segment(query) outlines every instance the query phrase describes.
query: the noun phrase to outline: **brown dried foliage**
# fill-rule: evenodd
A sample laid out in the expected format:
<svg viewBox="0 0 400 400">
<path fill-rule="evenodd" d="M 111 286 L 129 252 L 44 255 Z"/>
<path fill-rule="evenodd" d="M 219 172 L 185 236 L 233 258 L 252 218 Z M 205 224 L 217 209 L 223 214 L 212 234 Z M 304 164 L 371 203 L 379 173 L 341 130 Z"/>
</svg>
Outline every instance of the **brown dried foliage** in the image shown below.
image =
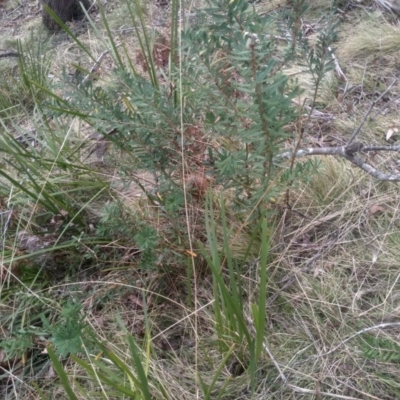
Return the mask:
<svg viewBox="0 0 400 400">
<path fill-rule="evenodd" d="M 153 58 L 156 65 L 160 68 L 165 68 L 167 67 L 169 62 L 170 46 L 167 39 L 165 37 L 161 37 L 154 45 L 153 50 Z"/>
</svg>

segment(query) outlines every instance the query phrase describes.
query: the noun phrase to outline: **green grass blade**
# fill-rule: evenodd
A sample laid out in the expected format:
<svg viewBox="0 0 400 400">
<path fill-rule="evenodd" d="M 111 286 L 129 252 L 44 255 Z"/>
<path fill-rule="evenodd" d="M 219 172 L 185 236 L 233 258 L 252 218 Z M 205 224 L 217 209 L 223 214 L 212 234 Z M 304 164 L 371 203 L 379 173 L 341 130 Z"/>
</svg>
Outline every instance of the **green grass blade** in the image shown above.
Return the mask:
<svg viewBox="0 0 400 400">
<path fill-rule="evenodd" d="M 253 341 L 251 335 L 247 327 L 247 322 L 243 312 L 240 299 L 232 295 L 231 288 L 228 288 L 221 274 L 222 266 L 218 252 L 217 238 L 215 231 L 215 222 L 213 216 L 213 211 L 212 200 L 210 196 L 207 202 L 206 224 L 206 228 L 210 251 L 211 251 L 211 258 L 206 254 L 204 246 L 200 243 L 200 246 L 203 254 L 207 259 L 219 292 L 221 311 L 227 317 L 230 331 L 235 331 L 239 336 L 241 340 L 244 336 L 249 346 Z M 224 248 L 229 250 L 229 241 L 228 244 L 224 243 Z M 224 237 L 224 242 L 230 239 L 225 236 Z M 219 303 L 217 295 L 215 303 Z M 220 316 L 221 320 L 220 323 L 222 323 L 222 316 Z"/>
<path fill-rule="evenodd" d="M 47 351 L 52 362 L 54 368 L 57 373 L 66 392 L 70 400 L 78 400 L 78 398 L 75 394 L 69 382 L 68 377 L 64 370 L 62 365 L 59 361 L 54 351 L 50 345 L 48 348 L 47 346 Z"/>
<path fill-rule="evenodd" d="M 256 373 L 256 355 L 255 351 L 256 349 L 256 345 L 254 341 L 253 341 L 249 347 L 249 352 L 250 358 L 248 370 L 250 378 L 250 385 L 252 396 L 253 397 L 255 392 L 256 380 L 255 381 Z"/>
<path fill-rule="evenodd" d="M 219 268 L 211 263 L 210 267 L 215 278 L 217 282 L 222 296 L 226 305 L 224 310 L 237 318 L 237 324 L 239 331 L 240 335 L 244 335 L 249 345 L 252 341 L 252 339 L 248 329 L 247 328 L 243 314 L 243 312 L 238 305 L 237 301 L 234 300 L 225 283 L 219 272 Z M 204 246 L 201 246 L 204 255 L 205 250 Z"/>
<path fill-rule="evenodd" d="M 179 48 L 178 43 L 178 20 L 179 4 L 178 0 L 172 0 L 171 5 L 171 16 L 170 39 L 170 77 L 171 75 L 171 70 L 177 63 L 177 56 Z"/>
<path fill-rule="evenodd" d="M 218 251 L 216 234 L 215 229 L 215 222 L 213 216 L 213 210 L 212 199 L 211 194 L 207 200 L 208 208 L 208 212 L 210 215 L 206 217 L 205 221 L 206 225 L 206 230 L 211 258 L 201 242 L 200 247 L 207 262 L 210 267 L 215 265 L 215 269 L 219 269 L 220 264 L 221 265 Z M 221 298 L 218 286 L 218 282 L 216 278 L 215 274 L 213 274 L 213 291 L 215 300 L 214 305 L 214 310 L 216 325 L 215 325 L 219 338 L 223 337 L 225 332 L 221 308 Z"/>
<path fill-rule="evenodd" d="M 235 270 L 234 264 L 231 253 L 230 248 L 230 233 L 227 225 L 225 209 L 225 203 L 223 199 L 221 199 L 221 213 L 222 225 L 224 241 L 224 255 L 226 259 L 228 267 L 230 282 L 230 290 L 231 288 L 233 298 L 237 301 L 239 309 L 242 309 L 242 299 L 241 295 L 240 282 L 238 286 L 238 280 L 240 280 L 241 272 L 239 269 Z"/>
<path fill-rule="evenodd" d="M 208 388 L 206 383 L 204 381 L 200 374 L 199 375 L 199 380 L 201 388 L 205 397 L 204 396 L 205 400 L 209 399 L 206 397 L 207 391 L 208 393 Z"/>
<path fill-rule="evenodd" d="M 16 187 L 18 188 L 39 204 L 56 214 L 58 214 L 59 211 L 57 207 L 54 207 L 54 204 L 50 203 L 48 203 L 45 201 L 39 198 L 38 195 L 33 192 L 29 191 L 25 186 L 21 184 L 0 168 L 0 174 Z"/>
<path fill-rule="evenodd" d="M 267 224 L 267 221 L 265 217 L 263 217 L 261 225 L 261 244 L 260 269 L 260 279 L 259 296 L 257 308 L 258 308 L 258 314 L 256 319 L 255 317 L 256 335 L 256 345 L 255 356 L 258 360 L 263 349 L 263 344 L 265 332 L 266 305 L 267 287 L 267 267 L 270 243 L 269 237 L 270 235 Z"/>
<path fill-rule="evenodd" d="M 212 380 L 205 393 L 204 392 L 205 398 L 207 400 L 212 400 L 211 396 L 212 390 L 213 390 L 218 379 L 229 358 L 233 352 L 234 350 L 234 346 L 230 346 L 232 347 L 226 351 L 226 353 L 223 359 L 215 372 Z"/>
<path fill-rule="evenodd" d="M 46 5 L 43 6 L 45 10 L 60 26 L 75 42 L 92 60 L 93 62 L 97 62 L 96 61 L 95 57 L 91 54 L 85 45 L 81 42 L 79 40 L 72 32 L 68 27 L 68 26 L 64 24 L 57 14 L 50 8 Z"/>
<path fill-rule="evenodd" d="M 138 353 L 136 349 L 136 344 L 132 336 L 131 335 L 127 335 L 127 339 L 129 344 L 130 349 L 132 358 L 133 358 L 135 365 L 141 384 L 141 388 L 143 395 L 146 400 L 150 400 L 152 399 L 149 388 L 148 383 L 148 378 L 143 367 L 142 362 Z"/>
<path fill-rule="evenodd" d="M 129 366 L 114 353 L 109 350 L 103 345 L 101 345 L 102 350 L 107 358 L 111 360 L 114 365 L 122 372 L 127 375 L 128 379 L 135 384 L 135 386 L 139 387 L 140 388 L 141 386 L 140 381 L 135 377 L 131 371 Z"/>
<path fill-rule="evenodd" d="M 130 2 L 127 0 L 126 4 L 127 4 L 139 42 L 145 64 L 149 73 L 150 79 L 153 86 L 158 89 L 159 85 L 154 61 L 152 53 L 152 49 L 148 35 L 147 30 L 146 24 L 144 19 L 142 7 L 139 0 L 134 0 L 136 14 L 139 18 L 140 26 L 142 30 L 142 33 L 140 33 L 139 27 L 133 12 L 130 5 Z"/>
<path fill-rule="evenodd" d="M 93 366 L 73 355 L 70 355 L 74 362 L 75 362 L 84 369 L 85 369 L 90 376 L 96 380 L 100 380 L 101 382 L 106 384 L 115 389 L 118 393 L 126 395 L 133 399 L 137 399 L 137 393 L 129 389 L 124 386 L 113 381 L 110 377 L 115 376 L 109 369 L 108 367 L 103 366 L 101 367 L 107 371 L 107 375 L 99 371 L 95 371 Z M 100 363 L 96 363 L 97 366 L 100 367 Z"/>
<path fill-rule="evenodd" d="M 49 400 L 49 397 L 46 396 L 43 391 L 36 382 L 33 382 L 31 383 L 32 385 L 35 389 L 37 393 L 40 397 L 43 400 Z"/>
<path fill-rule="evenodd" d="M 117 64 L 118 64 L 120 68 L 124 69 L 124 65 L 121 58 L 116 44 L 114 40 L 114 36 L 111 32 L 109 25 L 106 18 L 102 4 L 99 2 L 98 6 L 101 14 L 102 20 L 107 32 L 107 35 L 109 39 L 115 56 L 117 60 Z"/>
</svg>

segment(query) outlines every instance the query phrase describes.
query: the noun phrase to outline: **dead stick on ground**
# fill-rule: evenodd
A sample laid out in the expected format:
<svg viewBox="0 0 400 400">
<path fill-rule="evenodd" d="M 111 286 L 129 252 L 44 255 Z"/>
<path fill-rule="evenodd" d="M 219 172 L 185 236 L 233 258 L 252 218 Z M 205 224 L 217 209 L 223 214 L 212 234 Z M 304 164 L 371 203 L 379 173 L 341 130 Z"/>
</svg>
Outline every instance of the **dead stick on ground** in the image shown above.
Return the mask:
<svg viewBox="0 0 400 400">
<path fill-rule="evenodd" d="M 311 357 L 306 360 L 307 361 L 320 358 L 331 354 L 335 352 L 346 343 L 353 339 L 354 338 L 364 333 L 377 329 L 383 329 L 389 327 L 400 327 L 400 322 L 395 322 L 391 323 L 385 323 L 365 328 L 351 335 L 347 338 L 345 339 L 332 349 L 330 351 L 317 355 Z"/>
<path fill-rule="evenodd" d="M 382 99 L 390 90 L 397 80 L 395 79 L 383 93 L 376 99 L 370 104 L 370 106 L 364 115 L 360 123 L 353 133 L 348 142 L 348 144 L 351 144 L 352 142 L 356 137 L 359 133 L 368 116 L 372 110 L 372 109 L 380 99 Z"/>
</svg>

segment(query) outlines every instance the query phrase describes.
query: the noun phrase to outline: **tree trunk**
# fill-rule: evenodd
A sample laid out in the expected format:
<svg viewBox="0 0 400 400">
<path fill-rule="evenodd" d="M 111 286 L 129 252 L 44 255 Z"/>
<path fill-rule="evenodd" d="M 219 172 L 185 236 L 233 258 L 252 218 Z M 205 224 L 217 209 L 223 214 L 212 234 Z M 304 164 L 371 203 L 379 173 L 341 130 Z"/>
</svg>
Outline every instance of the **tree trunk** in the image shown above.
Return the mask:
<svg viewBox="0 0 400 400">
<path fill-rule="evenodd" d="M 56 31 L 60 29 L 60 27 L 56 21 L 48 14 L 44 7 L 46 5 L 65 23 L 79 18 L 83 16 L 84 14 L 81 7 L 79 3 L 81 2 L 85 9 L 89 9 L 90 5 L 90 0 L 42 0 L 43 5 L 42 18 L 43 23 L 45 27 L 51 31 Z"/>
</svg>

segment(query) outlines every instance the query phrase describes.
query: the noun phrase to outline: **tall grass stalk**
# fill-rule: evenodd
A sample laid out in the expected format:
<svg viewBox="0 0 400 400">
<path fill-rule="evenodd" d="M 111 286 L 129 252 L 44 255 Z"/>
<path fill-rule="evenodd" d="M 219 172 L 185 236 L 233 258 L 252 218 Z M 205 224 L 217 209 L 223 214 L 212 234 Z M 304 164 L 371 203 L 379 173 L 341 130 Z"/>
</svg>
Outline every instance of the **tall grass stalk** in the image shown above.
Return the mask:
<svg viewBox="0 0 400 400">
<path fill-rule="evenodd" d="M 51 346 L 47 346 L 47 352 L 52 362 L 52 364 L 55 370 L 59 377 L 68 397 L 69 397 L 70 400 L 78 400 L 78 397 L 76 396 L 74 391 L 70 384 L 68 376 L 64 370 L 64 369 L 60 361 L 59 361 L 57 356 Z"/>
<path fill-rule="evenodd" d="M 253 318 L 256 331 L 256 359 L 260 358 L 263 347 L 263 343 L 265 334 L 266 314 L 267 286 L 268 278 L 267 271 L 270 241 L 270 234 L 265 216 L 263 216 L 261 222 L 261 247 L 260 252 L 259 273 L 260 277 L 259 284 L 259 293 L 258 302 L 253 305 Z"/>
<path fill-rule="evenodd" d="M 144 62 L 149 73 L 150 80 L 153 86 L 158 89 L 159 88 L 159 84 L 154 61 L 153 57 L 152 48 L 149 37 L 147 28 L 145 22 L 143 13 L 142 6 L 139 0 L 134 0 L 135 8 L 133 12 L 129 1 L 126 1 L 129 10 L 136 34 L 138 39 Z M 137 22 L 134 12 L 136 13 L 137 17 L 139 18 L 139 22 Z"/>
<path fill-rule="evenodd" d="M 240 344 L 245 340 L 248 345 L 252 345 L 252 338 L 245 319 L 243 311 L 243 304 L 241 300 L 238 296 L 238 283 L 236 280 L 241 276 L 235 276 L 238 271 L 234 271 L 231 265 L 229 285 L 225 283 L 222 273 L 224 262 L 224 256 L 230 257 L 228 254 L 220 255 L 218 244 L 212 199 L 209 197 L 207 202 L 206 227 L 209 251 L 200 243 L 203 254 L 211 270 L 213 279 L 213 290 L 215 299 L 214 306 L 214 310 L 216 322 L 215 326 L 219 340 L 220 350 L 224 350 L 226 347 L 225 341 L 228 339 L 233 340 L 236 344 Z M 224 244 L 224 248 L 225 252 L 230 252 L 230 246 L 229 242 Z M 227 227 L 223 225 L 224 234 L 224 238 L 228 237 Z"/>
<path fill-rule="evenodd" d="M 262 217 L 260 223 L 254 228 L 261 237 L 260 259 L 258 264 L 259 274 L 259 292 L 257 300 L 251 307 L 253 320 L 251 322 L 255 329 L 254 335 L 249 328 L 249 319 L 243 303 L 242 286 L 242 269 L 239 263 L 233 259 L 230 240 L 232 231 L 228 228 L 225 213 L 224 199 L 221 200 L 220 216 L 223 234 L 222 255 L 220 252 L 216 229 L 217 225 L 211 195 L 207 200 L 206 227 L 208 242 L 208 250 L 200 244 L 204 256 L 211 270 L 213 280 L 215 328 L 217 333 L 220 351 L 224 354 L 233 350 L 229 343 L 234 343 L 238 353 L 241 354 L 244 346 L 250 356 L 248 372 L 249 372 L 253 392 L 255 388 L 255 377 L 258 360 L 262 357 L 265 335 L 267 287 L 268 277 L 267 272 L 269 249 L 270 233 L 266 218 Z M 223 272 L 226 263 L 229 278 L 225 280 Z"/>
</svg>

